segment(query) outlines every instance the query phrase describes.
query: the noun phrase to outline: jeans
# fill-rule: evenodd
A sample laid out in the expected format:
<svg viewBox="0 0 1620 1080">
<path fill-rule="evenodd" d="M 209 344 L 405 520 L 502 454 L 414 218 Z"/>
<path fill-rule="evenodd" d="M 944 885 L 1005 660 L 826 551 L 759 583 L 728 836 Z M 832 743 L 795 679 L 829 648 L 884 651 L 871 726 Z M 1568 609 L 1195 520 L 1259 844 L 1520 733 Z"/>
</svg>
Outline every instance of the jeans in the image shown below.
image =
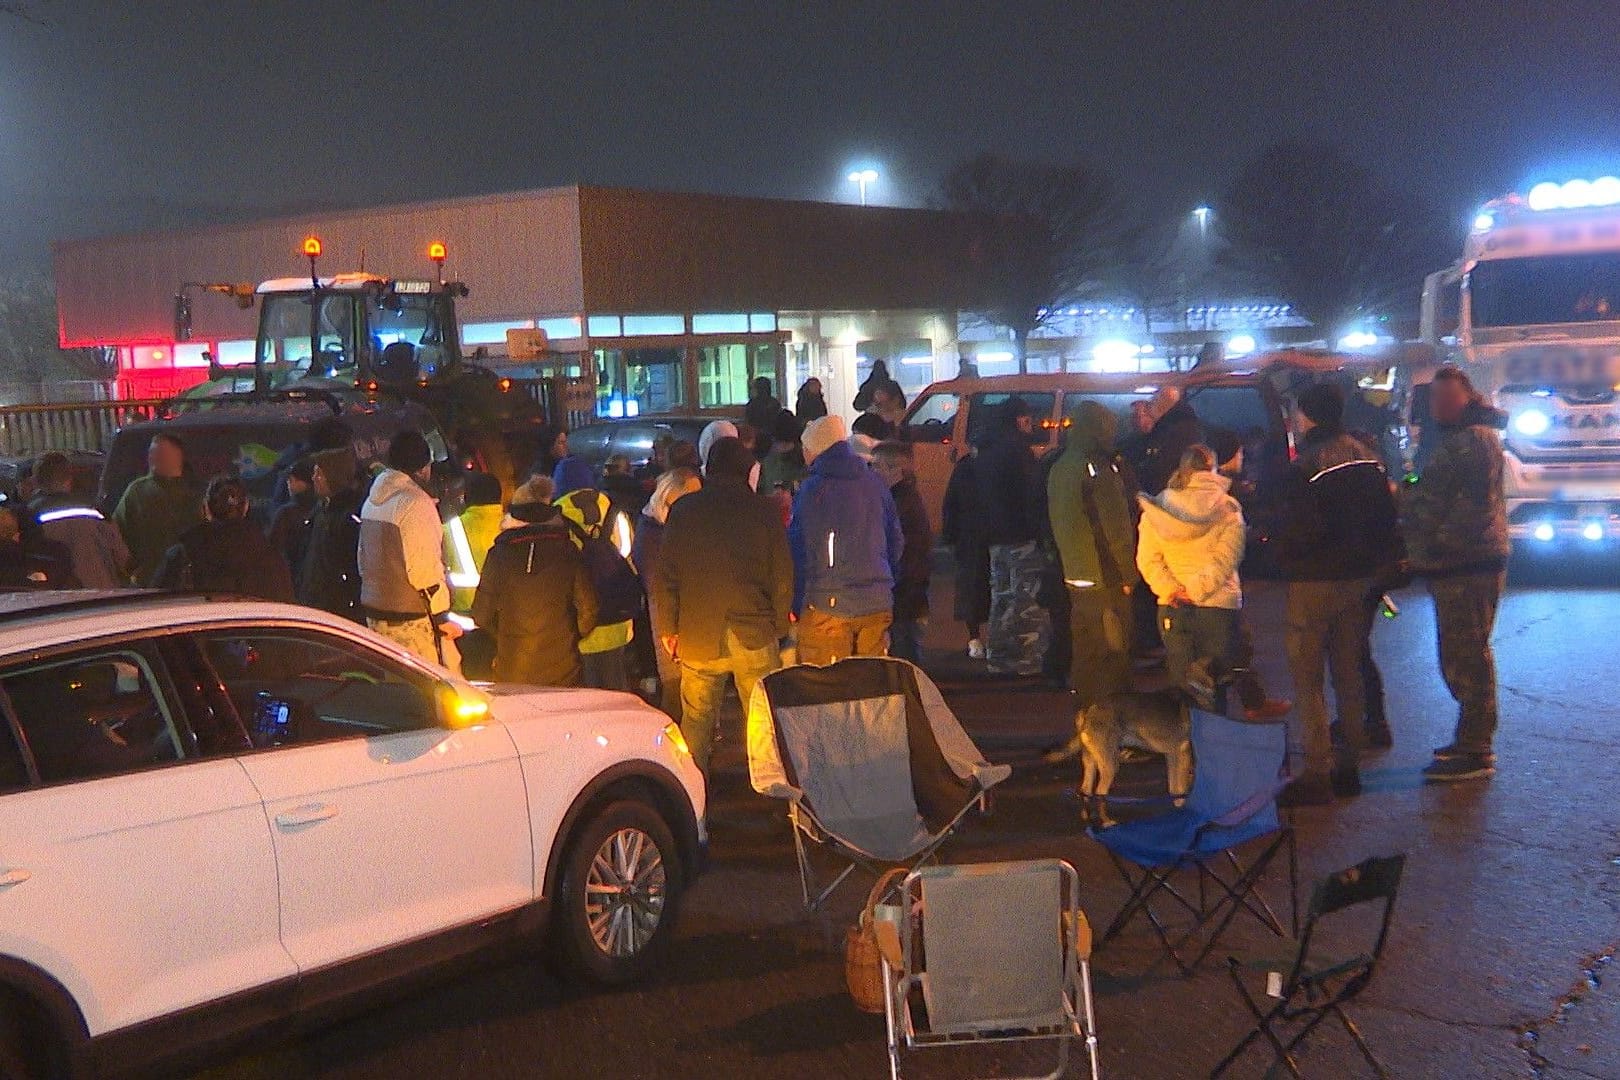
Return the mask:
<svg viewBox="0 0 1620 1080">
<path fill-rule="evenodd" d="M 728 679 L 735 682 L 745 716 L 756 685 L 764 676 L 780 667 L 780 654 L 775 643 L 754 649 L 743 645 L 729 628 L 725 633 L 721 648 L 721 656 L 712 660 L 694 661 L 680 659 L 681 729 L 695 762 L 706 778 L 709 774 L 715 728 Z"/>
<path fill-rule="evenodd" d="M 1434 601 L 1441 672 L 1450 693 L 1460 706 L 1455 741 L 1457 748 L 1467 753 L 1490 754 L 1498 721 L 1497 685 L 1493 651 L 1490 642 L 1498 606 L 1507 578 L 1503 571 L 1429 579 L 1429 589 Z"/>
<path fill-rule="evenodd" d="M 900 619 L 892 622 L 889 628 L 889 655 L 915 663 L 920 663 L 921 641 L 925 626 L 921 620 L 909 619 Z"/>
<path fill-rule="evenodd" d="M 1130 633 L 1132 600 L 1120 589 L 1100 585 L 1084 587 L 1065 585 L 1069 608 L 1070 664 L 1068 676 L 1069 689 L 1075 693 L 1075 707 L 1083 709 L 1128 689 L 1131 684 Z"/>
<path fill-rule="evenodd" d="M 623 691 L 629 689 L 628 654 L 629 645 L 600 652 L 582 654 L 583 685 L 594 688 Z"/>
<path fill-rule="evenodd" d="M 1287 595 L 1286 640 L 1304 746 L 1306 774 L 1326 776 L 1332 772 L 1335 760 L 1326 707 L 1324 666 L 1331 674 L 1343 747 L 1343 764 L 1353 769 L 1364 744 L 1365 696 L 1360 664 L 1372 623 L 1365 599 L 1372 581 L 1360 580 L 1289 582 Z"/>
<path fill-rule="evenodd" d="M 824 665 L 852 656 L 886 656 L 888 630 L 892 621 L 892 612 L 886 610 L 852 618 L 831 615 L 817 608 L 807 606 L 797 622 L 798 659 L 800 663 Z"/>
</svg>

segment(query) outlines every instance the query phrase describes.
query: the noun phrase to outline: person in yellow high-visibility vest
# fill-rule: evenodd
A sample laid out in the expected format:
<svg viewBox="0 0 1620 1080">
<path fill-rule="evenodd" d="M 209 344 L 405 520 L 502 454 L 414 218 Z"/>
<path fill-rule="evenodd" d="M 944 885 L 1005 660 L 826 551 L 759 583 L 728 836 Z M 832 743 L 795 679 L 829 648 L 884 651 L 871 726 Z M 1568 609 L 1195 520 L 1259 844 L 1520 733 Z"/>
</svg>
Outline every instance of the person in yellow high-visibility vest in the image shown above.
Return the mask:
<svg viewBox="0 0 1620 1080">
<path fill-rule="evenodd" d="M 633 541 L 633 528 L 628 516 L 614 508 L 609 497 L 593 486 L 589 468 L 580 458 L 570 457 L 560 463 L 554 479 L 561 479 L 554 503 L 564 516 L 589 535 L 608 538 L 621 555 L 628 559 Z M 630 685 L 627 650 L 634 633 L 634 619 L 601 624 L 581 641 L 579 646 L 584 668 L 584 685 L 603 689 L 628 690 Z M 575 546 L 584 546 L 576 535 Z"/>
<path fill-rule="evenodd" d="M 473 472 L 466 476 L 465 507 L 462 513 L 446 522 L 444 529 L 444 553 L 451 589 L 451 609 L 463 615 L 470 611 L 487 555 L 500 531 L 504 512 L 501 485 L 497 478 L 485 473 Z"/>
</svg>

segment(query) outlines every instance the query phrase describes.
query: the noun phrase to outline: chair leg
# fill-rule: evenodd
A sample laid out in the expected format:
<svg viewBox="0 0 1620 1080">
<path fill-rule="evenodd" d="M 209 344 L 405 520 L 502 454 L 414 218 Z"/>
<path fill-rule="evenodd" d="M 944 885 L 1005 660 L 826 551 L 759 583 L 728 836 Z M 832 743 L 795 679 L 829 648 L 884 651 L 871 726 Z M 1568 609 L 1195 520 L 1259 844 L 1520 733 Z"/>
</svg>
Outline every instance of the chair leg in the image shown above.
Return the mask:
<svg viewBox="0 0 1620 1080">
<path fill-rule="evenodd" d="M 1358 1027 L 1339 1004 L 1335 1004 L 1329 1007 L 1353 1039 L 1361 1053 L 1380 1080 L 1387 1080 L 1389 1073 L 1375 1056 Z"/>
<path fill-rule="evenodd" d="M 1092 1080 L 1099 1080 L 1100 1076 L 1099 1043 L 1096 1028 L 1094 1001 L 1089 962 L 1082 959 L 1079 966 L 1086 1044 Z"/>
<path fill-rule="evenodd" d="M 1221 1076 L 1260 1038 L 1264 1037 L 1270 1041 L 1279 1060 L 1287 1060 L 1287 1055 L 1270 1027 L 1285 1006 L 1287 1001 L 1280 1002 L 1267 1012 L 1262 1012 L 1244 982 L 1236 966 L 1228 966 L 1228 973 L 1239 994 L 1257 1024 L 1216 1066 L 1211 1073 L 1212 1080 Z"/>
<path fill-rule="evenodd" d="M 890 1064 L 891 1080 L 899 1080 L 899 1053 L 895 1012 L 895 995 L 894 975 L 889 966 L 887 960 L 880 960 L 880 970 L 884 986 L 884 1001 L 887 1039 Z"/>
</svg>

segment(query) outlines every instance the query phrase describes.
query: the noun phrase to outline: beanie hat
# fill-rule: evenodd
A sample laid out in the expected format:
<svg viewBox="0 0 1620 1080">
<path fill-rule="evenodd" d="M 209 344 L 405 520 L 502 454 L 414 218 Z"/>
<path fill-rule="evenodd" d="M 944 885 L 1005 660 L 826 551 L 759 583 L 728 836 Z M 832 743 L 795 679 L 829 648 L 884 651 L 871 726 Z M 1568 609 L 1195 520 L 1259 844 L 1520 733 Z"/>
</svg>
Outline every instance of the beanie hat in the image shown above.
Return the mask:
<svg viewBox="0 0 1620 1080">
<path fill-rule="evenodd" d="M 1342 424 L 1345 401 L 1343 392 L 1337 385 L 1330 383 L 1315 383 L 1300 392 L 1295 401 L 1299 411 L 1316 425 L 1336 428 Z"/>
<path fill-rule="evenodd" d="M 836 443 L 846 440 L 849 436 L 849 432 L 842 418 L 836 415 L 828 415 L 812 421 L 805 429 L 802 441 L 803 452 L 807 463 L 824 452 Z"/>
<path fill-rule="evenodd" d="M 560 497 L 577 490 L 591 488 L 595 485 L 591 467 L 581 458 L 572 454 L 558 461 L 553 472 L 552 477 L 556 495 Z"/>
<path fill-rule="evenodd" d="M 747 481 L 753 469 L 758 467 L 757 458 L 734 436 L 726 436 L 715 441 L 710 450 L 705 475 L 714 480 L 727 479 Z"/>
<path fill-rule="evenodd" d="M 396 434 L 390 442 L 386 459 L 389 467 L 408 474 L 414 474 L 432 463 L 431 449 L 425 437 L 420 431 L 406 430 Z"/>
<path fill-rule="evenodd" d="M 698 455 L 704 469 L 707 470 L 710 450 L 719 439 L 729 437 L 737 438 L 738 432 L 737 425 L 728 420 L 717 420 L 707 424 L 700 434 L 697 444 Z"/>
</svg>

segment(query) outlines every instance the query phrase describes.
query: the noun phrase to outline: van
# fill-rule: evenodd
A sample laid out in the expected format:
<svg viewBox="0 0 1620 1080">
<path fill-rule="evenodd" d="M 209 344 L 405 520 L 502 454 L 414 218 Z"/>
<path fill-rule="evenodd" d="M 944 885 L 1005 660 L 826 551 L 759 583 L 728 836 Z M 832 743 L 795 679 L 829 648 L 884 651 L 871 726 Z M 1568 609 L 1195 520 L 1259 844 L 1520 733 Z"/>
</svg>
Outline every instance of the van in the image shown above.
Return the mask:
<svg viewBox="0 0 1620 1080">
<path fill-rule="evenodd" d="M 913 445 L 918 485 L 937 535 L 945 490 L 955 464 L 984 434 L 998 407 L 1016 395 L 1032 409 L 1036 424 L 1031 450 L 1040 457 L 1056 446 L 1069 416 L 1082 400 L 1098 401 L 1119 418 L 1121 438 L 1132 431 L 1132 404 L 1147 400 L 1163 386 L 1180 386 L 1185 399 L 1206 425 L 1237 431 L 1256 452 L 1247 456 L 1246 471 L 1262 493 L 1268 491 L 1289 461 L 1291 449 L 1283 400 L 1273 381 L 1256 371 L 1234 372 L 1217 369 L 1191 372 L 1030 374 L 955 379 L 931 384 L 916 398 L 903 421 L 904 435 Z"/>
</svg>

